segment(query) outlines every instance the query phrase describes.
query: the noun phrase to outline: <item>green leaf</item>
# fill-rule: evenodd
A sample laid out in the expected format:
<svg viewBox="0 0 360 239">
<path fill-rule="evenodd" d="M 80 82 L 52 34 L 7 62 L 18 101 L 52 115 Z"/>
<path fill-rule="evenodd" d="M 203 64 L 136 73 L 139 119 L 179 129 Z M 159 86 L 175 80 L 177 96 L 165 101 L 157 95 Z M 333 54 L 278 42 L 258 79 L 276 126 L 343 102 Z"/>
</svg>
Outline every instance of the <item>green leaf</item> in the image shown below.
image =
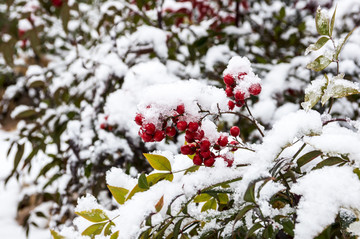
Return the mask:
<svg viewBox="0 0 360 239">
<path fill-rule="evenodd" d="M 358 177 L 360 181 L 360 169 L 359 168 L 355 168 L 353 171 Z"/>
<path fill-rule="evenodd" d="M 326 15 L 322 12 L 320 7 L 319 6 L 316 12 L 316 16 L 315 19 L 317 32 L 321 35 L 328 35 L 329 37 L 329 20 Z"/>
<path fill-rule="evenodd" d="M 147 160 L 152 167 L 157 170 L 170 171 L 171 171 L 171 165 L 169 161 L 166 157 L 160 155 L 150 154 L 145 154 L 144 152 L 144 155 Z"/>
<path fill-rule="evenodd" d="M 294 223 L 290 220 L 286 219 L 284 220 L 283 220 L 281 224 L 283 225 L 283 229 L 285 233 L 286 232 L 289 236 L 294 237 Z"/>
<path fill-rule="evenodd" d="M 157 212 L 160 212 L 164 204 L 164 197 L 163 195 L 157 203 L 156 202 L 155 208 Z"/>
<path fill-rule="evenodd" d="M 68 23 L 70 19 L 70 9 L 66 2 L 63 2 L 63 4 L 61 8 L 60 15 L 62 21 L 62 25 L 65 32 L 68 33 Z"/>
<path fill-rule="evenodd" d="M 28 86 L 29 88 L 44 87 L 45 87 L 45 82 L 42 80 L 34 80 L 36 81 L 32 81 Z"/>
<path fill-rule="evenodd" d="M 204 204 L 201 209 L 201 212 L 206 211 L 211 209 L 216 210 L 217 206 L 216 200 L 213 198 L 211 199 Z"/>
<path fill-rule="evenodd" d="M 126 196 L 128 193 L 130 191 L 124 188 L 118 187 L 107 185 L 108 188 L 115 199 L 119 204 L 124 204 Z"/>
<path fill-rule="evenodd" d="M 31 117 L 37 114 L 37 112 L 33 109 L 28 109 L 23 111 L 22 111 L 18 113 L 18 114 L 14 116 L 14 119 L 23 119 Z"/>
<path fill-rule="evenodd" d="M 110 239 L 117 239 L 119 236 L 119 231 L 114 232 L 111 236 Z"/>
<path fill-rule="evenodd" d="M 328 58 L 323 55 L 321 55 L 312 62 L 308 64 L 307 65 L 306 67 L 315 71 L 320 71 L 326 68 L 332 61 L 332 60 Z"/>
<path fill-rule="evenodd" d="M 256 208 L 256 206 L 252 204 L 248 205 L 241 209 L 237 215 L 235 219 L 235 222 L 241 220 L 246 213 L 252 209 Z"/>
<path fill-rule="evenodd" d="M 116 225 L 111 221 L 106 227 L 104 231 L 104 235 L 107 236 L 111 235 L 112 231 L 111 233 L 111 227 Z"/>
<path fill-rule="evenodd" d="M 162 180 L 167 180 L 171 182 L 173 179 L 173 174 L 171 173 L 153 173 L 155 174 L 151 174 L 147 176 L 147 180 L 150 186 L 151 186 Z"/>
<path fill-rule="evenodd" d="M 105 223 L 100 223 L 94 224 L 90 226 L 83 231 L 81 235 L 86 236 L 91 236 L 93 239 L 95 235 L 97 235 L 101 234 L 102 231 L 104 227 L 107 222 L 103 222 Z"/>
<path fill-rule="evenodd" d="M 61 235 L 57 232 L 53 230 L 50 230 L 51 236 L 52 234 L 53 239 L 65 239 L 65 237 Z"/>
<path fill-rule="evenodd" d="M 255 196 L 254 192 L 255 188 L 255 185 L 257 181 L 253 182 L 251 182 L 248 187 L 244 195 L 244 200 L 247 202 L 251 202 L 255 203 L 256 202 L 255 200 Z"/>
<path fill-rule="evenodd" d="M 322 152 L 318 150 L 314 150 L 316 151 L 312 151 L 307 153 L 300 157 L 297 161 L 298 168 L 300 168 L 314 159 L 323 154 L 322 153 Z"/>
<path fill-rule="evenodd" d="M 348 33 L 344 40 L 337 46 L 336 51 L 334 57 L 335 60 L 338 60 L 338 57 L 340 53 L 342 48 L 348 39 L 357 27 L 357 25 L 352 31 Z"/>
<path fill-rule="evenodd" d="M 142 173 L 139 178 L 138 180 L 138 184 L 141 189 L 146 189 L 146 190 L 150 188 L 148 182 L 146 178 L 145 173 Z"/>
<path fill-rule="evenodd" d="M 316 51 L 323 47 L 328 41 L 329 39 L 329 37 L 325 36 L 321 37 L 320 37 L 315 44 L 311 44 L 305 51 L 305 55 L 306 55 L 312 51 Z"/>
<path fill-rule="evenodd" d="M 24 146 L 25 148 L 24 144 L 17 144 L 17 151 L 15 155 L 14 162 L 14 166 L 13 170 L 15 171 L 17 167 L 21 160 L 24 153 Z"/>
<path fill-rule="evenodd" d="M 195 165 L 194 165 L 190 167 L 185 171 L 184 175 L 186 175 L 188 173 L 197 171 L 200 167 L 201 166 Z"/>
<path fill-rule="evenodd" d="M 255 224 L 249 229 L 245 238 L 249 238 L 254 232 L 263 227 L 262 226 L 260 223 L 257 223 Z"/>
<path fill-rule="evenodd" d="M 319 169 L 325 166 L 330 166 L 346 162 L 344 160 L 338 157 L 330 157 L 326 159 L 316 165 L 317 166 L 312 169 Z"/>
<path fill-rule="evenodd" d="M 337 4 L 334 11 L 334 12 L 331 19 L 330 28 L 330 36 L 332 36 L 333 30 L 334 29 L 335 17 L 337 8 Z"/>
<path fill-rule="evenodd" d="M 218 196 L 219 204 L 221 204 L 225 205 L 229 202 L 229 198 L 227 194 L 225 193 L 219 193 Z"/>
<path fill-rule="evenodd" d="M 195 203 L 205 202 L 211 199 L 211 196 L 209 194 L 203 193 L 201 194 L 196 196 L 193 200 Z"/>
<path fill-rule="evenodd" d="M 84 218 L 89 221 L 94 222 L 102 222 L 110 219 L 108 217 L 103 210 L 99 209 L 90 209 L 92 210 L 87 210 L 78 212 L 74 212 L 78 215 Z"/>
<path fill-rule="evenodd" d="M 178 236 L 179 234 L 182 221 L 186 218 L 184 217 L 180 219 L 175 225 L 173 230 L 173 234 L 172 238 L 178 238 Z"/>
</svg>

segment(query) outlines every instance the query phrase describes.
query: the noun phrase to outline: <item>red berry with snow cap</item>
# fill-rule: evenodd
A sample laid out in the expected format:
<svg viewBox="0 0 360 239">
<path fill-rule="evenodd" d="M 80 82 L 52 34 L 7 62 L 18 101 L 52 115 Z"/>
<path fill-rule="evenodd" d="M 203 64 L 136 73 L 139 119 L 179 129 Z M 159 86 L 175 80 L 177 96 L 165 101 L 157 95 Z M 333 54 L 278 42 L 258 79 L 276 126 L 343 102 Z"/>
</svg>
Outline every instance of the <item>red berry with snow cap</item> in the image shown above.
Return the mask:
<svg viewBox="0 0 360 239">
<path fill-rule="evenodd" d="M 249 89 L 249 93 L 253 95 L 255 95 L 255 96 L 260 94 L 262 89 L 260 84 L 258 83 L 254 84 L 252 84 Z"/>
<path fill-rule="evenodd" d="M 192 132 L 196 132 L 199 127 L 199 124 L 196 122 L 190 122 L 188 125 L 188 130 Z"/>
<path fill-rule="evenodd" d="M 229 101 L 228 104 L 228 106 L 229 110 L 233 110 L 235 106 L 235 103 L 233 101 Z"/>
<path fill-rule="evenodd" d="M 157 130 L 154 135 L 154 140 L 158 142 L 162 141 L 165 137 L 165 135 L 164 131 L 158 130 Z"/>
<path fill-rule="evenodd" d="M 185 108 L 183 104 L 179 105 L 178 104 L 176 111 L 181 115 L 185 113 Z"/>
<path fill-rule="evenodd" d="M 226 136 L 220 136 L 218 139 L 217 143 L 222 147 L 225 147 L 228 143 L 228 137 Z"/>
<path fill-rule="evenodd" d="M 236 92 L 234 98 L 235 96 L 235 99 L 239 101 L 240 100 L 244 100 L 245 98 L 245 93 L 240 91 L 238 91 Z"/>
<path fill-rule="evenodd" d="M 143 120 L 144 118 L 141 114 L 137 114 L 135 117 L 135 122 L 136 124 L 141 126 L 143 124 Z"/>
<path fill-rule="evenodd" d="M 240 72 L 238 75 L 238 79 L 243 80 L 244 78 L 247 74 L 246 72 Z"/>
<path fill-rule="evenodd" d="M 173 127 L 167 127 L 166 130 L 166 135 L 172 137 L 176 135 L 176 129 Z"/>
<path fill-rule="evenodd" d="M 224 82 L 225 84 L 230 86 L 234 84 L 235 82 L 235 80 L 233 76 L 229 74 L 228 74 L 224 76 Z"/>
<path fill-rule="evenodd" d="M 239 136 L 240 132 L 240 131 L 239 127 L 235 126 L 233 126 L 230 130 L 230 134 L 234 137 L 235 137 Z"/>
<path fill-rule="evenodd" d="M 179 121 L 177 124 L 177 128 L 181 131 L 185 131 L 187 127 L 187 122 L 185 121 Z"/>
<path fill-rule="evenodd" d="M 146 132 L 146 133 L 151 135 L 155 133 L 156 129 L 155 125 L 153 123 L 149 123 L 145 125 L 144 128 Z"/>
<path fill-rule="evenodd" d="M 105 129 L 107 125 L 106 123 L 101 123 L 100 126 L 101 129 Z"/>
</svg>

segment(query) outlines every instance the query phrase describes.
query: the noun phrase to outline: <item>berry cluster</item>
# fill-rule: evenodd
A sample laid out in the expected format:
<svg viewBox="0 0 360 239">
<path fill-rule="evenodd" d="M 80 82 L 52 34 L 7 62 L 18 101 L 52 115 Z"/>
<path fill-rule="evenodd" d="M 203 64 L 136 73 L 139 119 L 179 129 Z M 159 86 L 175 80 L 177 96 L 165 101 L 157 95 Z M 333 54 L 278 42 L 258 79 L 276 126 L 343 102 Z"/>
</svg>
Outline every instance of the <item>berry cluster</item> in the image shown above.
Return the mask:
<svg viewBox="0 0 360 239">
<path fill-rule="evenodd" d="M 104 119 L 106 121 L 100 124 L 100 128 L 104 130 L 112 131 L 113 129 L 112 125 L 110 125 L 107 121 L 109 116 L 105 116 Z"/>
<path fill-rule="evenodd" d="M 226 84 L 226 89 L 225 91 L 227 96 L 233 100 L 228 101 L 228 106 L 230 110 L 233 110 L 235 106 L 242 107 L 245 103 L 245 99 L 249 98 L 251 94 L 255 96 L 260 94 L 261 90 L 261 85 L 258 83 L 247 84 L 250 86 L 246 87 L 247 88 L 242 87 L 238 87 L 239 83 L 243 82 L 241 81 L 246 81 L 246 78 L 248 74 L 245 72 L 241 72 L 236 75 L 235 76 L 231 74 L 226 74 L 223 79 L 225 84 Z"/>
</svg>

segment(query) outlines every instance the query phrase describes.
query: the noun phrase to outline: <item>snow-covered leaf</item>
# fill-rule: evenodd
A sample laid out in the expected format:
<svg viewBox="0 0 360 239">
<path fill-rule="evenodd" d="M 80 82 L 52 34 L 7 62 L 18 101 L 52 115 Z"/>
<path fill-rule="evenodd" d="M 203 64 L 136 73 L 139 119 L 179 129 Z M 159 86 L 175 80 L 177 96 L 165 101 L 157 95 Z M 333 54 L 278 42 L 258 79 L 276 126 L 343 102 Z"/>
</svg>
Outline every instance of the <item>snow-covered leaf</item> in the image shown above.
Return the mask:
<svg viewBox="0 0 360 239">
<path fill-rule="evenodd" d="M 75 213 L 80 216 L 92 222 L 102 222 L 106 220 L 109 220 L 108 216 L 106 214 L 103 210 L 99 209 L 92 209 L 90 210 L 80 211 L 76 211 Z"/>
<path fill-rule="evenodd" d="M 315 16 L 316 26 L 317 32 L 321 35 L 329 35 L 329 20 L 325 13 L 323 11 L 322 12 L 320 7 L 319 6 L 316 12 L 316 18 Z"/>
<path fill-rule="evenodd" d="M 320 71 L 326 68 L 332 61 L 332 60 L 327 57 L 323 55 L 321 55 L 312 62 L 308 64 L 307 65 L 306 67 L 315 71 Z"/>
<path fill-rule="evenodd" d="M 304 102 L 301 104 L 304 109 L 307 110 L 311 109 L 321 98 L 328 83 L 326 74 L 324 79 L 317 79 L 311 82 L 311 86 L 310 84 L 305 90 L 305 102 Z"/>
<path fill-rule="evenodd" d="M 50 230 L 51 236 L 52 234 L 53 239 L 65 239 L 65 237 L 61 235 L 57 232 L 53 230 Z"/>
<path fill-rule="evenodd" d="M 213 198 L 209 200 L 202 206 L 201 211 L 202 212 L 206 211 L 211 209 L 216 210 L 217 206 L 216 200 L 217 199 Z"/>
<path fill-rule="evenodd" d="M 308 47 L 307 48 L 305 51 L 305 55 L 306 55 L 312 51 L 316 51 L 323 47 L 328 41 L 329 39 L 329 37 L 325 36 L 323 36 L 319 38 L 316 43 L 312 44 Z"/>
</svg>

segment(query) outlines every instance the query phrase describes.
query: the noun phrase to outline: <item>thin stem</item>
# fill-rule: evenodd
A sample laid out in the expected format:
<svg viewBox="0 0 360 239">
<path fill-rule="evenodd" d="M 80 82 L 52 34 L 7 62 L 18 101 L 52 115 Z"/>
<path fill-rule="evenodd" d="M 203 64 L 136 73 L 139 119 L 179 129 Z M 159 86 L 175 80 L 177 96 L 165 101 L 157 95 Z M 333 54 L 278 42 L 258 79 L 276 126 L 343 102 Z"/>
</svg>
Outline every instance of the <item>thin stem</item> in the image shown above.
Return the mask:
<svg viewBox="0 0 360 239">
<path fill-rule="evenodd" d="M 333 59 L 334 63 L 335 61 L 337 65 L 337 70 L 336 75 L 339 75 L 340 71 L 339 70 L 339 60 L 337 55 L 336 59 Z M 331 98 L 329 104 L 328 114 L 330 114 L 334 101 L 334 98 Z M 337 48 L 334 40 L 331 36 L 330 39 L 332 42 L 334 48 L 336 51 L 336 47 Z"/>
<path fill-rule="evenodd" d="M 248 106 L 246 100 L 245 102 L 245 106 L 249 114 L 253 120 L 253 121 L 259 132 L 262 136 L 263 138 L 264 136 L 264 135 L 262 131 L 259 127 L 256 120 L 254 118 Z"/>
<path fill-rule="evenodd" d="M 295 159 L 304 148 L 305 148 L 306 144 L 307 143 L 303 143 L 303 144 L 300 148 L 294 155 L 295 156 L 293 156 L 291 161 L 295 160 Z"/>
</svg>

